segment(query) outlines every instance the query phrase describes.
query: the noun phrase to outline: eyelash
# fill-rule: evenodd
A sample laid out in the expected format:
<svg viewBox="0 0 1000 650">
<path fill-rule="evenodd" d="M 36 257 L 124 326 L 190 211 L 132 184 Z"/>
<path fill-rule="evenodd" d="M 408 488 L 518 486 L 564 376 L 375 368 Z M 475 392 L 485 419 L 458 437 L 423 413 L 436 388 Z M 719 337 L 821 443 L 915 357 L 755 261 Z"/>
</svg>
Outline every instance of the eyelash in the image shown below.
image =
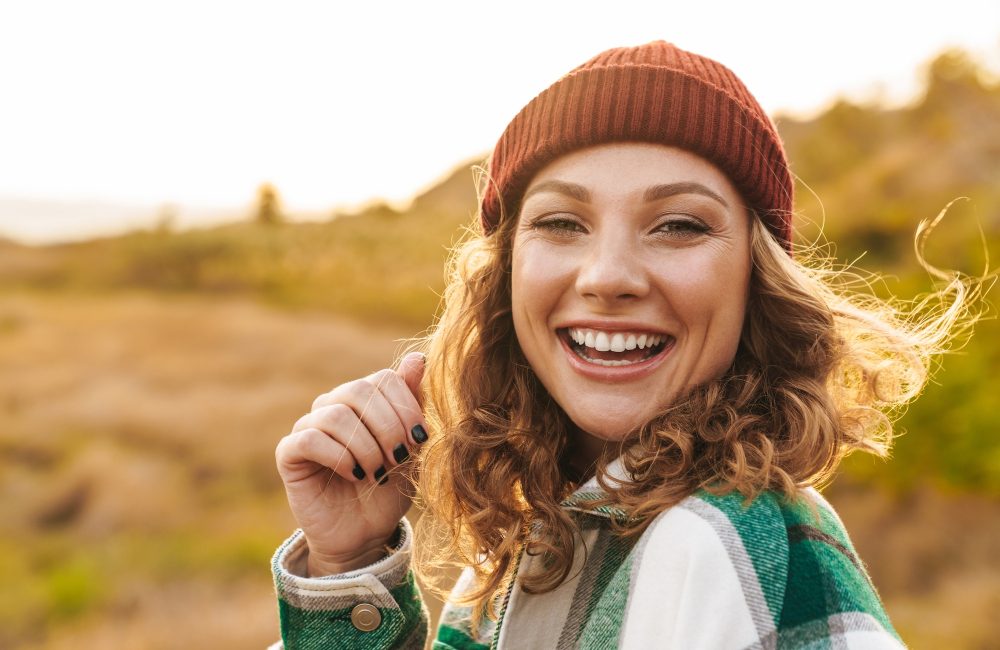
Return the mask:
<svg viewBox="0 0 1000 650">
<path fill-rule="evenodd" d="M 686 236 L 691 236 L 705 234 L 711 232 L 712 228 L 699 219 L 685 215 L 684 218 L 671 219 L 663 222 L 656 228 L 655 232 L 666 234 L 677 233 L 682 233 Z M 584 227 L 578 222 L 568 218 L 560 217 L 547 217 L 543 216 L 530 223 L 532 228 L 567 234 L 574 232 L 584 232 Z"/>
<path fill-rule="evenodd" d="M 571 219 L 559 217 L 543 217 L 534 220 L 531 224 L 534 229 L 542 229 L 551 231 L 568 232 L 582 232 L 583 228 L 579 223 Z"/>
</svg>

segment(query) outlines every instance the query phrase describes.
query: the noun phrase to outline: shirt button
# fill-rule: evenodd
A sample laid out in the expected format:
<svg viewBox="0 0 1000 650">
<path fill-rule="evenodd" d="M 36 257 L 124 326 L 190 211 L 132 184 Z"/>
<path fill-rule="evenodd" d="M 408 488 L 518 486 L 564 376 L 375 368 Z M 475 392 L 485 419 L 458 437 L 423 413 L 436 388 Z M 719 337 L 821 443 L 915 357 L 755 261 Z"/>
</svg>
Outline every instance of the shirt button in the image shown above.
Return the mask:
<svg viewBox="0 0 1000 650">
<path fill-rule="evenodd" d="M 368 632 L 376 629 L 381 624 L 381 615 L 378 609 L 373 605 L 366 603 L 357 604 L 352 610 L 351 615 L 351 621 L 355 628 L 364 632 Z"/>
</svg>

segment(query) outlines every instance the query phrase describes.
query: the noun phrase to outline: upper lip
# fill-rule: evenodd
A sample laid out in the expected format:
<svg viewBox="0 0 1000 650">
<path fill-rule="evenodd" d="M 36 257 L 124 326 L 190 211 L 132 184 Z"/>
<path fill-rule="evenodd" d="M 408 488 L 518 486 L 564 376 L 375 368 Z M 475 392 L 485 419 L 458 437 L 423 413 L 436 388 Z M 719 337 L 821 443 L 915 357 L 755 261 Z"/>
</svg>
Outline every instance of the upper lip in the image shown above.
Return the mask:
<svg viewBox="0 0 1000 650">
<path fill-rule="evenodd" d="M 606 320 L 592 319 L 569 320 L 561 323 L 556 326 L 556 330 L 574 328 L 590 329 L 610 332 L 637 332 L 670 335 L 662 326 L 657 326 L 637 321 Z"/>
</svg>

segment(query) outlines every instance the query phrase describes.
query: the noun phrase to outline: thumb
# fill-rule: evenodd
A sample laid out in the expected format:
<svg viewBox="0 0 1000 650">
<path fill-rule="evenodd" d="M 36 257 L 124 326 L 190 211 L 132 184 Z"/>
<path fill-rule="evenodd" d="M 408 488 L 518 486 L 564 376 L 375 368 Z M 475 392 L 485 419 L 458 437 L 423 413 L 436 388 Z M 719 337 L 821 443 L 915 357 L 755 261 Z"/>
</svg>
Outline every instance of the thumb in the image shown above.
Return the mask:
<svg viewBox="0 0 1000 650">
<path fill-rule="evenodd" d="M 426 358 L 424 354 L 419 352 L 410 352 L 404 356 L 400 362 L 396 372 L 403 378 L 407 386 L 416 399 L 419 405 L 423 407 L 423 394 L 420 386 L 424 373 L 426 362 Z"/>
</svg>

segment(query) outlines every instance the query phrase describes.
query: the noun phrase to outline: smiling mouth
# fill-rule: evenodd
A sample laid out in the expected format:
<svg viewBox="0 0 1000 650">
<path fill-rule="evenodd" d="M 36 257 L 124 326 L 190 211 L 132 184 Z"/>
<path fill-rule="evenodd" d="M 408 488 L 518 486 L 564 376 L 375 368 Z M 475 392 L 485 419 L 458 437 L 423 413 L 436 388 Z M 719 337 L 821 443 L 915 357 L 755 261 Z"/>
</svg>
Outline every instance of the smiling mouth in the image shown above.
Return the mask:
<svg viewBox="0 0 1000 650">
<path fill-rule="evenodd" d="M 634 332 L 611 332 L 581 328 L 561 328 L 557 333 L 566 343 L 570 350 L 585 362 L 606 367 L 635 365 L 652 359 L 663 353 L 675 340 L 672 336 L 656 333 Z"/>
</svg>

